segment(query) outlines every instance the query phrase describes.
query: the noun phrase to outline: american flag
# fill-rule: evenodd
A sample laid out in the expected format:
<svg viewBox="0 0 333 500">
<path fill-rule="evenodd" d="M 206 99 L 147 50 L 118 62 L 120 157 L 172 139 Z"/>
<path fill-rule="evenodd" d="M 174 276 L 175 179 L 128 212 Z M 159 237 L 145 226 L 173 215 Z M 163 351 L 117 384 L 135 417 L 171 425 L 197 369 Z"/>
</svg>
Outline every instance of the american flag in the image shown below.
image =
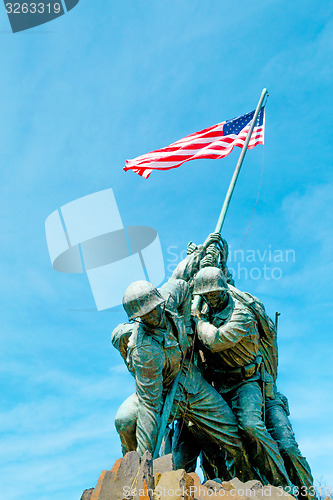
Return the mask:
<svg viewBox="0 0 333 500">
<path fill-rule="evenodd" d="M 132 170 L 141 176 L 147 179 L 153 170 L 167 170 L 178 167 L 189 160 L 198 159 L 218 159 L 226 157 L 232 151 L 235 146 L 242 147 L 245 141 L 248 130 L 249 131 L 255 111 L 246 114 L 230 120 L 225 121 L 213 126 L 187 136 L 166 147 L 126 161 L 125 171 Z M 259 144 L 264 144 L 264 127 L 265 123 L 264 114 L 264 107 L 262 107 L 259 113 L 256 125 L 253 130 L 248 149 L 252 149 Z"/>
</svg>

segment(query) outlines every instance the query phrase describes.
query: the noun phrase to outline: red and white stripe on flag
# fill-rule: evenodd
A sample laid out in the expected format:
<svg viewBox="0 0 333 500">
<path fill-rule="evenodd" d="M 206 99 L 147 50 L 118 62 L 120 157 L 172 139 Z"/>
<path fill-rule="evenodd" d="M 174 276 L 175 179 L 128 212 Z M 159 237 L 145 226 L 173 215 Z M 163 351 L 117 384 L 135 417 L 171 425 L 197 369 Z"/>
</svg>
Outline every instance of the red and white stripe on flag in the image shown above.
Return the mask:
<svg viewBox="0 0 333 500">
<path fill-rule="evenodd" d="M 179 140 L 164 148 L 156 150 L 130 160 L 126 161 L 125 171 L 132 170 L 141 176 L 147 179 L 153 170 L 167 170 L 178 167 L 188 161 L 196 159 L 218 159 L 226 157 L 232 151 L 235 146 L 241 147 L 243 146 L 254 115 L 254 111 L 244 115 L 218 124 L 187 136 Z M 247 149 L 251 149 L 260 144 L 264 144 L 264 106 L 260 112 Z"/>
</svg>

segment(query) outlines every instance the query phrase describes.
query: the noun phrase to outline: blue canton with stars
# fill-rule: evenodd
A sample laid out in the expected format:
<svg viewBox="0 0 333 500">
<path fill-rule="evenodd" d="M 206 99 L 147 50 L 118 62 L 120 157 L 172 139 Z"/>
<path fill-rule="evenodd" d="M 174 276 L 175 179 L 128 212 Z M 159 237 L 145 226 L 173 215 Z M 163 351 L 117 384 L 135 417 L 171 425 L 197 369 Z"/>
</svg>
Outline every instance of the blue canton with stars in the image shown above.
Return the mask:
<svg viewBox="0 0 333 500">
<path fill-rule="evenodd" d="M 223 126 L 223 136 L 226 136 L 232 134 L 238 135 L 241 130 L 247 125 L 248 125 L 253 118 L 255 111 L 253 111 L 246 114 L 236 118 L 227 121 Z M 257 121 L 256 126 L 262 126 L 264 117 L 264 107 L 262 107 L 259 113 Z"/>
</svg>

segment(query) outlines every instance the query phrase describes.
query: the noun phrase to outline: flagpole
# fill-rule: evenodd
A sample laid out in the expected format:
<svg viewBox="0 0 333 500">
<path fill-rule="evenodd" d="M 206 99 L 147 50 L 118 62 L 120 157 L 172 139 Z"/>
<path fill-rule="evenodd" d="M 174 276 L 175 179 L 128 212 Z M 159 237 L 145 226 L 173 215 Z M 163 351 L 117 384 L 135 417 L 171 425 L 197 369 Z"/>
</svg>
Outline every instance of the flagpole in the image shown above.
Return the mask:
<svg viewBox="0 0 333 500">
<path fill-rule="evenodd" d="M 268 93 L 266 87 L 262 91 L 259 101 L 256 108 L 252 122 L 244 143 L 229 186 L 222 208 L 216 225 L 215 232 L 220 234 L 223 225 L 230 202 L 241 168 L 253 130 L 255 125 L 261 108 L 265 97 Z M 192 311 L 199 311 L 201 304 L 201 298 L 199 295 L 194 297 L 192 304 Z"/>
<path fill-rule="evenodd" d="M 255 125 L 260 111 L 265 97 L 268 93 L 266 88 L 264 88 L 261 94 L 252 122 L 245 141 L 243 146 L 232 178 L 224 201 L 217 223 L 215 230 L 215 232 L 220 233 L 223 225 L 233 192 L 238 178 L 247 149 Z"/>
<path fill-rule="evenodd" d="M 215 231 L 220 233 L 223 225 L 230 202 L 235 186 L 247 149 L 255 125 L 264 99 L 267 94 L 267 89 L 263 89 L 249 130 L 244 143 L 231 181 L 220 214 Z M 157 458 L 159 454 L 161 444 L 167 425 L 178 384 L 180 373 L 179 373 L 173 382 L 171 389 L 165 400 L 161 416 L 161 422 L 158 434 L 157 442 L 154 450 L 153 451 L 153 458 Z M 193 299 L 192 310 L 199 310 L 200 307 L 201 297 L 197 296 Z"/>
</svg>

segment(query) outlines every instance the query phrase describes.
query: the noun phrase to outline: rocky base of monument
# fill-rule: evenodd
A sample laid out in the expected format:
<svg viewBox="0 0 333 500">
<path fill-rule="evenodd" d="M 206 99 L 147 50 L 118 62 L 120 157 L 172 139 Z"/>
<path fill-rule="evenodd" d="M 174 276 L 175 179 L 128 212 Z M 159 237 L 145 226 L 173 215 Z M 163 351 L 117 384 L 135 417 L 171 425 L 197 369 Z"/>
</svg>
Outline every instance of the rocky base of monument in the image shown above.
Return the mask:
<svg viewBox="0 0 333 500">
<path fill-rule="evenodd" d="M 151 455 L 148 451 L 140 458 L 137 452 L 129 452 L 124 457 L 117 460 L 111 470 L 103 470 L 96 486 L 83 492 L 81 500 L 161 500 L 165 499 L 174 500 L 204 500 L 214 498 L 229 500 L 263 500 L 268 497 L 277 500 L 294 500 L 294 497 L 285 492 L 282 488 L 271 486 L 263 486 L 259 481 L 254 480 L 243 483 L 236 478 L 226 482 L 210 480 L 202 484 L 197 474 L 193 473 L 186 473 L 184 469 L 174 470 L 172 455 L 166 455 L 153 461 Z"/>
</svg>

